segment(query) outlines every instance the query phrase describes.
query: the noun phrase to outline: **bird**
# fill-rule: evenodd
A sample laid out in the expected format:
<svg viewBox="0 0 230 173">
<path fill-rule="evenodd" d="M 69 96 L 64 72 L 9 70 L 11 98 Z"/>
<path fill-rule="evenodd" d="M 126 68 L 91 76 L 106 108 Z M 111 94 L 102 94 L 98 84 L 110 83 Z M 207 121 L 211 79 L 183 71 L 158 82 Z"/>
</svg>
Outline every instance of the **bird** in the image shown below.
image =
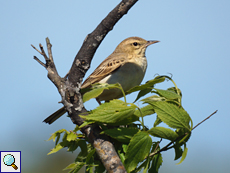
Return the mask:
<svg viewBox="0 0 230 173">
<path fill-rule="evenodd" d="M 93 87 L 91 86 L 96 83 L 102 84 L 106 83 L 110 84 L 114 84 L 119 83 L 125 92 L 141 83 L 144 77 L 146 71 L 147 65 L 147 60 L 145 55 L 146 49 L 149 46 L 160 41 L 154 40 L 148 41 L 142 38 L 138 37 L 129 37 L 122 41 L 116 48 L 113 53 L 106 58 L 81 85 L 81 89 Z M 122 98 L 123 94 L 121 90 L 116 88 L 114 89 L 104 90 L 96 99 L 100 105 L 102 100 L 107 102 L 113 99 Z M 55 112 L 44 120 L 45 123 L 51 124 L 55 121 L 65 113 L 66 113 L 66 109 L 63 107 Z"/>
</svg>

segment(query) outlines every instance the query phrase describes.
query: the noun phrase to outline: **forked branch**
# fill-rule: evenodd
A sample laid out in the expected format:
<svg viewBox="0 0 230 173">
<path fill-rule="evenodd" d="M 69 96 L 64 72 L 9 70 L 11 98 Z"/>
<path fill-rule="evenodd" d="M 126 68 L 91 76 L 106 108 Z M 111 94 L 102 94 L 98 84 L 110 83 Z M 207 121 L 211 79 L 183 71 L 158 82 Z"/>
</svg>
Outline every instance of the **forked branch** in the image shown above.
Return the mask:
<svg viewBox="0 0 230 173">
<path fill-rule="evenodd" d="M 84 41 L 82 46 L 75 58 L 75 59 L 69 73 L 63 79 L 59 76 L 54 63 L 51 48 L 52 46 L 48 38 L 46 38 L 47 47 L 48 51 L 48 57 L 46 54 L 41 44 L 39 45 L 40 51 L 32 45 L 32 47 L 40 53 L 44 58 L 46 63 L 44 63 L 35 56 L 34 55 L 34 59 L 40 64 L 47 69 L 48 73 L 48 77 L 54 84 L 57 88 L 62 98 L 62 102 L 64 105 L 73 123 L 80 126 L 84 121 L 79 115 L 80 114 L 88 112 L 84 107 L 80 91 L 82 80 L 85 74 L 89 68 L 92 59 L 96 50 L 109 31 L 111 31 L 113 27 L 119 20 L 138 0 L 122 0 L 102 21 L 93 32 L 88 35 Z M 88 138 L 92 144 L 95 148 L 98 155 L 100 159 L 109 173 L 120 172 L 118 173 L 126 172 L 126 171 L 111 142 L 104 136 L 100 134 L 100 128 L 96 125 L 88 125 L 81 129 L 81 130 Z"/>
</svg>

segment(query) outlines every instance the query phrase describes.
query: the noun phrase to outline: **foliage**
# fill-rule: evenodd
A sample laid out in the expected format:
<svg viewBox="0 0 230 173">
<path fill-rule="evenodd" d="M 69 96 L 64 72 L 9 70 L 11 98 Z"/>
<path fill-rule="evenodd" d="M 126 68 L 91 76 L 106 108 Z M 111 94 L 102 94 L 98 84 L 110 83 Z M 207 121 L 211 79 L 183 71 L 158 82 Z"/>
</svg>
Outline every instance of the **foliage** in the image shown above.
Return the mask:
<svg viewBox="0 0 230 173">
<path fill-rule="evenodd" d="M 102 104 L 95 109 L 89 112 L 88 116 L 80 116 L 86 120 L 83 126 L 87 124 L 95 123 L 101 126 L 102 132 L 110 137 L 127 171 L 133 173 L 143 170 L 144 173 L 148 172 L 157 173 L 163 161 L 161 152 L 170 149 L 175 149 L 175 160 L 180 159 L 179 164 L 185 159 L 187 152 L 186 142 L 188 141 L 193 127 L 191 118 L 181 105 L 181 100 L 182 96 L 181 92 L 171 78 L 167 76 L 158 76 L 144 84 L 133 88 L 125 93 L 128 94 L 138 91 L 137 97 L 133 103 L 126 103 L 126 101 L 114 100 Z M 49 154 L 55 153 L 56 152 L 64 147 L 68 147 L 68 151 L 74 151 L 78 148 L 80 148 L 80 152 L 74 162 L 64 169 L 71 169 L 70 173 L 78 172 L 83 166 L 86 166 L 86 172 L 100 173 L 106 169 L 98 159 L 94 148 L 88 143 L 83 134 L 77 133 L 81 127 L 77 127 L 72 131 L 67 131 L 63 129 L 56 132 L 51 136 L 49 140 L 56 140 L 56 145 Z M 86 101 L 95 98 L 101 94 L 104 89 L 118 88 L 122 89 L 119 84 L 110 85 L 106 84 L 102 85 L 93 85 L 93 89 L 89 91 L 83 96 L 83 100 Z M 164 82 L 167 79 L 174 83 L 174 87 L 165 90 L 154 88 L 156 84 Z M 150 129 L 144 125 L 144 117 L 151 115 L 157 118 Z M 134 103 L 148 93 L 152 93 L 152 95 L 139 101 L 146 105 L 140 108 Z M 169 140 L 169 144 L 161 148 L 160 143 L 162 139 Z M 60 135 L 63 134 L 62 141 L 59 143 Z"/>
</svg>

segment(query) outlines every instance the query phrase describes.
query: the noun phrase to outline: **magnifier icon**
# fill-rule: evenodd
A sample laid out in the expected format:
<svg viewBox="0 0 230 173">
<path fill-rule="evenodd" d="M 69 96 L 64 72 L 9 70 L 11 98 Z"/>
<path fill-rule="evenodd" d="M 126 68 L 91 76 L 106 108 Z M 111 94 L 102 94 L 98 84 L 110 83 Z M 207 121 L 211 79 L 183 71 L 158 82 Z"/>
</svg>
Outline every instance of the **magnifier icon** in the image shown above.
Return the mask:
<svg viewBox="0 0 230 173">
<path fill-rule="evenodd" d="M 15 163 L 15 159 L 13 155 L 9 154 L 8 154 L 4 156 L 3 160 L 4 164 L 8 166 L 12 166 L 16 171 L 18 168 L 14 163 Z"/>
</svg>

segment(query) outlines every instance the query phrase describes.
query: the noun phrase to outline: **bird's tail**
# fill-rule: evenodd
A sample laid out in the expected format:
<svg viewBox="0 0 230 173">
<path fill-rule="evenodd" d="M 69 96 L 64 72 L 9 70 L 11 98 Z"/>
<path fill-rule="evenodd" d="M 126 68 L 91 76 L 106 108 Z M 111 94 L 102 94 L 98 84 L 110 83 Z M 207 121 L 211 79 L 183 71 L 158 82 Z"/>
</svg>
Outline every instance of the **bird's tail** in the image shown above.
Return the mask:
<svg viewBox="0 0 230 173">
<path fill-rule="evenodd" d="M 43 122 L 50 124 L 51 124 L 59 118 L 64 114 L 66 113 L 66 111 L 64 107 L 61 108 L 45 119 Z"/>
</svg>

